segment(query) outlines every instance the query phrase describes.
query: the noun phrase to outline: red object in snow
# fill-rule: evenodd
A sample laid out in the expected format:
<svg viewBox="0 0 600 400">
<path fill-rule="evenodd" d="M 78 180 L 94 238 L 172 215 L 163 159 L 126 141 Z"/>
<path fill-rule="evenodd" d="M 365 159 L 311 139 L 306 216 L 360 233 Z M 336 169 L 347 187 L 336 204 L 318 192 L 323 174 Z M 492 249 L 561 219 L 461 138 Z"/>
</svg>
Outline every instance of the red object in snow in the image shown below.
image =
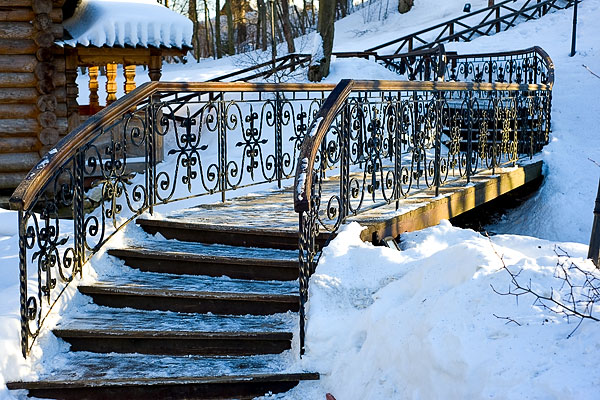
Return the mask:
<svg viewBox="0 0 600 400">
<path fill-rule="evenodd" d="M 332 394 L 328 393 L 326 395 L 326 400 L 336 400 L 334 396 Z"/>
</svg>

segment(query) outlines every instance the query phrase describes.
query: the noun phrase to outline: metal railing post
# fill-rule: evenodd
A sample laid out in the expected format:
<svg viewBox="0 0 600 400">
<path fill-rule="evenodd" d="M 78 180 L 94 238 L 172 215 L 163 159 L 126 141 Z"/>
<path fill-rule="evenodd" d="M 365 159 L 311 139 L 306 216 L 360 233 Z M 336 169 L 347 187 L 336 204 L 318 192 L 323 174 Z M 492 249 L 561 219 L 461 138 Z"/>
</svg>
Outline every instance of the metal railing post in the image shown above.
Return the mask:
<svg viewBox="0 0 600 400">
<path fill-rule="evenodd" d="M 274 127 L 275 135 L 275 151 L 276 163 L 275 161 L 276 175 L 278 184 L 278 188 L 281 189 L 282 185 L 282 175 L 283 177 L 282 169 L 283 147 L 282 138 L 282 122 L 281 107 L 280 92 L 276 92 L 275 107 L 275 123 Z"/>
<path fill-rule="evenodd" d="M 19 272 L 20 286 L 20 305 L 21 327 L 21 348 L 23 357 L 26 358 L 29 352 L 29 333 L 28 324 L 29 318 L 27 306 L 27 301 L 28 297 L 27 290 L 27 258 L 26 235 L 26 222 L 23 215 L 23 210 L 19 210 L 18 213 L 19 235 L 19 264 L 20 268 Z"/>
<path fill-rule="evenodd" d="M 588 258 L 591 259 L 595 266 L 599 268 L 600 250 L 600 179 L 599 181 L 598 190 L 593 213 L 594 215 L 593 223 L 592 228 L 588 253 Z"/>
</svg>

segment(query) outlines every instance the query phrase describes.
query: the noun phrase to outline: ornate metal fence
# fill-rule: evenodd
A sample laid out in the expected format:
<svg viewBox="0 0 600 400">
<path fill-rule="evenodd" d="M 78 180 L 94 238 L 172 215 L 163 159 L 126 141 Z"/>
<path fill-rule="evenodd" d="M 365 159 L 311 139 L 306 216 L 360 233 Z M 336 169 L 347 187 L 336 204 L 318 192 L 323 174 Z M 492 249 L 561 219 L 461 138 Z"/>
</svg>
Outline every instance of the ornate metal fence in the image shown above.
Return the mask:
<svg viewBox="0 0 600 400">
<path fill-rule="evenodd" d="M 226 192 L 250 185 L 281 181 L 293 176 L 300 145 L 315 113 L 334 86 L 325 84 L 245 84 L 201 83 L 197 84 L 147 83 L 93 117 L 59 143 L 30 173 L 11 198 L 12 207 L 19 210 L 19 227 L 22 339 L 23 355 L 27 354 L 46 316 L 68 283 L 77 275 L 82 273 L 82 265 L 117 231 L 143 212 L 150 211 L 157 205 L 198 196 L 215 195 L 225 199 Z"/>
<path fill-rule="evenodd" d="M 550 129 L 551 93 L 553 82 L 553 68 L 551 60 L 541 49 L 535 48 L 511 55 L 500 54 L 497 60 L 488 60 L 489 55 L 455 58 L 457 69 L 450 61 L 445 74 L 457 80 L 460 71 L 468 82 L 419 82 L 341 81 L 326 100 L 309 129 L 298 159 L 294 193 L 295 210 L 299 213 L 300 311 L 300 338 L 302 350 L 304 342 L 304 305 L 308 298 L 308 282 L 317 265 L 319 250 L 314 241 L 321 231 L 335 232 L 347 218 L 376 207 L 397 202 L 416 190 L 433 189 L 437 197 L 441 186 L 453 180 L 463 179 L 467 182 L 481 171 L 514 164 L 521 156 L 531 157 L 547 143 Z M 492 83 L 482 82 L 484 76 L 492 78 Z M 478 71 L 487 71 L 483 76 Z"/>
<path fill-rule="evenodd" d="M 26 357 L 47 315 L 71 280 L 82 273 L 82 266 L 116 232 L 138 216 L 160 204 L 203 196 L 225 199 L 226 193 L 247 186 L 295 178 L 303 191 L 296 196 L 296 209 L 302 211 L 300 273 L 302 305 L 306 301 L 307 279 L 317 262 L 314 238 L 320 224 L 333 232 L 347 216 L 364 210 L 368 202 L 390 202 L 407 195 L 416 187 L 439 187 L 454 176 L 469 177 L 480 169 L 514 161 L 519 153 L 533 154 L 548 139 L 550 90 L 553 78 L 550 60 L 538 48 L 536 57 L 544 64 L 520 61 L 525 76 L 548 82 L 538 85 L 508 84 L 421 82 L 347 82 L 340 85 L 316 84 L 186 83 L 151 82 L 140 87 L 89 119 L 61 141 L 29 174 L 11 197 L 11 207 L 19 211 L 19 249 L 22 352 Z M 325 169 L 342 167 L 343 193 L 328 197 L 323 188 Z M 474 56 L 467 59 L 474 69 L 494 58 L 487 54 L 482 61 Z M 415 54 L 414 65 L 426 65 L 424 54 Z M 436 67 L 437 78 L 451 70 Z M 405 77 L 417 70 L 406 68 Z M 474 79 L 470 73 L 464 79 Z M 356 178 L 360 170 L 364 177 Z"/>
<path fill-rule="evenodd" d="M 366 50 L 368 52 L 380 51 L 389 47 L 395 49 L 393 54 L 397 54 L 403 51 L 410 52 L 430 48 L 440 44 L 456 41 L 470 41 L 479 36 L 485 36 L 509 29 L 517 24 L 519 20 L 530 20 L 539 18 L 554 10 L 564 9 L 572 6 L 575 0 L 525 0 L 519 3 L 520 9 L 513 8 L 516 0 L 504 0 L 490 7 L 484 8 L 407 35 L 401 37 Z M 386 52 L 392 51 L 388 48 Z"/>
</svg>

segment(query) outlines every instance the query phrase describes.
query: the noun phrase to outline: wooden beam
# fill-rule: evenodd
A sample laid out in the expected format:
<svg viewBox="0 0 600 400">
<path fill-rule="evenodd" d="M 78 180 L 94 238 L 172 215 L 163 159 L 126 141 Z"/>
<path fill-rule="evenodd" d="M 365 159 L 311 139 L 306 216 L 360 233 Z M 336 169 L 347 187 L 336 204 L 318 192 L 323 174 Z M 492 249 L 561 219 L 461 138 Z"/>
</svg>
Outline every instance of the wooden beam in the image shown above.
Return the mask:
<svg viewBox="0 0 600 400">
<path fill-rule="evenodd" d="M 39 162 L 40 158 L 38 152 L 29 152 L 27 153 L 4 153 L 0 154 L 0 173 L 9 172 L 29 171 Z"/>
<path fill-rule="evenodd" d="M 28 137 L 18 137 L 12 138 L 0 137 L 0 153 L 14 153 L 37 152 L 41 145 L 40 144 L 35 134 L 32 134 Z"/>
<path fill-rule="evenodd" d="M 13 119 L 0 119 L 0 136 L 6 137 L 7 136 L 23 136 L 28 133 L 38 131 L 40 127 L 37 119 L 17 118 Z"/>
<path fill-rule="evenodd" d="M 26 177 L 29 170 L 25 171 L 20 172 L 5 172 L 0 174 L 0 189 L 13 189 L 17 187 Z"/>
<path fill-rule="evenodd" d="M 17 115 L 21 118 L 37 118 L 37 115 L 39 112 L 35 104 L 0 104 L 0 119 L 14 119 Z"/>
<path fill-rule="evenodd" d="M 32 55 L 0 55 L 0 72 L 33 72 L 38 63 L 36 57 Z"/>
<path fill-rule="evenodd" d="M 0 10 L 0 21 L 7 22 L 28 22 L 34 19 L 35 15 L 32 9 L 28 8 L 14 8 L 9 10 Z M 62 23 L 62 9 L 58 8 L 54 8 L 50 14 L 51 20 L 56 23 Z"/>
<path fill-rule="evenodd" d="M 0 21 L 0 37 L 7 39 L 33 39 L 35 32 L 35 30 L 31 24 L 27 22 L 8 22 Z"/>
<path fill-rule="evenodd" d="M 0 104 L 35 104 L 37 100 L 38 96 L 37 89 L 33 88 L 7 88 L 0 91 Z"/>
<path fill-rule="evenodd" d="M 34 41 L 30 39 L 8 39 L 2 38 L 0 41 L 0 55 L 8 55 L 35 54 L 37 47 Z"/>
<path fill-rule="evenodd" d="M 361 234 L 361 238 L 365 241 L 370 241 L 375 233 L 381 239 L 389 236 L 396 237 L 405 232 L 415 231 L 439 224 L 440 220 L 452 218 L 494 199 L 542 176 L 542 160 L 534 163 L 519 167 L 508 172 L 502 172 L 492 176 L 484 176 L 480 175 L 473 178 L 474 186 L 462 187 L 443 187 L 442 193 L 446 195 L 433 199 L 433 193 L 428 193 L 431 197 L 423 198 L 424 205 L 410 211 L 386 220 L 364 214 L 358 216 L 356 220 L 367 227 Z"/>
</svg>

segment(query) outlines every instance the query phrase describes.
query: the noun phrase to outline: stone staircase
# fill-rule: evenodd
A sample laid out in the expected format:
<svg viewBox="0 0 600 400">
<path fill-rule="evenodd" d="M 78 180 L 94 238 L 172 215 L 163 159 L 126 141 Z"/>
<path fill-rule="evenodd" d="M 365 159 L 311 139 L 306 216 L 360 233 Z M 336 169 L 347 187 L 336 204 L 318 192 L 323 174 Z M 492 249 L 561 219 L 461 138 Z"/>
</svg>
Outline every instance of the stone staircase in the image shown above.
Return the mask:
<svg viewBox="0 0 600 400">
<path fill-rule="evenodd" d="M 264 394 L 287 391 L 301 381 L 319 379 L 318 373 L 288 369 L 298 354 L 291 349 L 293 336 L 298 330 L 298 270 L 297 251 L 297 233 L 281 230 L 258 229 L 171 220 L 140 219 L 136 222 L 149 233 L 161 233 L 164 239 L 157 235 L 120 249 L 109 250 L 108 255 L 124 260 L 125 266 L 112 274 L 104 274 L 94 285 L 79 285 L 78 292 L 91 298 L 89 303 L 64 317 L 53 331 L 54 335 L 70 344 L 70 351 L 52 360 L 52 367 L 34 382 L 9 382 L 9 389 L 27 389 L 30 396 L 60 399 L 196 399 L 250 399 Z M 187 241 L 167 240 L 171 238 Z"/>
</svg>

